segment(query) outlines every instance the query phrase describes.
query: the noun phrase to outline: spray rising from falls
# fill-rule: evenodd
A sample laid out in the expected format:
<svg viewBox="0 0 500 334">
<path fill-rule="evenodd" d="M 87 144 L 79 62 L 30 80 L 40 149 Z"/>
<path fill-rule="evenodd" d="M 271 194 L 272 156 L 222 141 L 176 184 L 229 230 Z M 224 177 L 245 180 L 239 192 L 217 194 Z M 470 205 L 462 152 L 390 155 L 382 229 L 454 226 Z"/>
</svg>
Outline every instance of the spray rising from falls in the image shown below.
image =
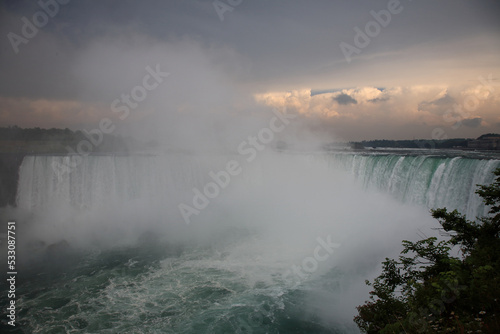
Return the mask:
<svg viewBox="0 0 500 334">
<path fill-rule="evenodd" d="M 237 332 L 271 333 L 284 332 L 357 333 L 352 320 L 356 306 L 364 302 L 369 290 L 363 282 L 377 275 L 377 263 L 400 252 L 400 241 L 419 239 L 418 231 L 430 234 L 436 225 L 425 206 L 445 203 L 441 197 L 463 192 L 452 199 L 455 205 L 479 212 L 482 208 L 468 205 L 477 183 L 487 183 L 490 172 L 500 161 L 400 156 L 364 156 L 353 154 L 298 154 L 263 152 L 254 162 L 237 156 L 208 157 L 180 155 L 158 156 L 88 156 L 69 173 L 57 174 L 52 167 L 70 158 L 58 156 L 28 156 L 21 165 L 18 195 L 18 210 L 29 213 L 25 230 L 20 232 L 25 240 L 30 235 L 49 244 L 65 240 L 71 245 L 89 246 L 105 244 L 108 248 L 84 257 L 73 271 L 68 272 L 55 283 L 36 283 L 35 292 L 23 298 L 18 307 L 26 315 L 20 321 L 29 329 L 55 330 L 114 331 L 130 332 L 139 325 L 148 332 L 204 333 Z M 196 189 L 203 193 L 207 183 L 215 183 L 210 173 L 224 170 L 228 160 L 237 160 L 242 171 L 231 179 L 187 225 L 177 207 L 182 203 L 192 205 Z M 397 196 L 412 205 L 404 204 L 381 192 L 365 191 L 371 185 Z M 116 250 L 108 246 L 121 245 L 128 240 L 130 247 Z M 48 259 L 52 264 L 54 251 L 48 250 Z M 182 244 L 180 248 L 168 247 L 173 243 Z"/>
</svg>

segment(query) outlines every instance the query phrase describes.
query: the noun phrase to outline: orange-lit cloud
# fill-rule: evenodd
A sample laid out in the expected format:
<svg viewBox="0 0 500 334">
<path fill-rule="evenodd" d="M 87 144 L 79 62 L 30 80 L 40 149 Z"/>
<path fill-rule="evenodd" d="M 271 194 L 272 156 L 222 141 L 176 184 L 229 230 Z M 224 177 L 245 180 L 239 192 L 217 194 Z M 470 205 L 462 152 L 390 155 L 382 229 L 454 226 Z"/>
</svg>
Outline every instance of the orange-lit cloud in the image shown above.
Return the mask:
<svg viewBox="0 0 500 334">
<path fill-rule="evenodd" d="M 338 90 L 314 95 L 307 89 L 284 92 L 257 93 L 254 97 L 257 102 L 273 108 L 287 108 L 299 113 L 306 118 L 321 118 L 324 124 L 324 131 L 331 131 L 348 140 L 376 138 L 406 138 L 410 135 L 422 138 L 431 138 L 435 128 L 442 128 L 447 137 L 475 137 L 486 132 L 494 132 L 500 129 L 499 119 L 500 107 L 500 86 L 481 84 L 479 81 L 461 89 L 439 85 L 418 85 L 407 87 L 376 88 L 371 86 Z"/>
</svg>

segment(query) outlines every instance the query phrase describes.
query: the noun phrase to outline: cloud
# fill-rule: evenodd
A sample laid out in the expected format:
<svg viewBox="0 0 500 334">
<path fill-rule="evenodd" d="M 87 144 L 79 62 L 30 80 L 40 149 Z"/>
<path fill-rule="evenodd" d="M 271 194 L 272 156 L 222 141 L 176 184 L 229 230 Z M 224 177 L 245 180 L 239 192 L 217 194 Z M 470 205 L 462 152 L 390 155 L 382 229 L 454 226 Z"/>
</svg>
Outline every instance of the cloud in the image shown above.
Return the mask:
<svg viewBox="0 0 500 334">
<path fill-rule="evenodd" d="M 473 114 L 465 109 L 464 99 L 469 96 L 472 88 L 476 86 L 477 82 L 473 82 L 459 90 L 438 85 L 419 85 L 404 87 L 399 86 L 387 87 L 383 90 L 368 86 L 355 88 L 331 90 L 320 94 L 311 95 L 308 90 L 266 93 L 260 94 L 256 101 L 275 108 L 290 107 L 300 113 L 309 125 L 313 124 L 314 131 L 331 134 L 346 140 L 377 139 L 430 138 L 434 130 L 439 127 L 443 129 L 448 137 L 477 137 L 485 131 L 497 132 L 499 128 L 495 125 L 500 121 L 497 113 L 500 107 L 499 92 L 495 90 L 486 97 L 484 88 L 477 93 L 482 99 Z M 463 111 L 470 114 L 456 114 L 453 110 L 455 104 L 462 106 Z M 338 97 L 348 100 L 355 99 L 356 103 L 341 104 L 336 101 Z M 424 100 L 425 108 L 421 108 Z"/>
<path fill-rule="evenodd" d="M 482 121 L 482 118 L 478 117 L 474 118 L 471 118 L 462 120 L 461 123 L 465 126 L 472 128 L 476 128 L 480 126 Z"/>
<path fill-rule="evenodd" d="M 451 107 L 456 101 L 449 93 L 447 88 L 438 94 L 433 100 L 427 101 L 422 101 L 418 106 L 418 110 L 425 111 L 429 111 L 435 113 L 440 113 Z"/>
<path fill-rule="evenodd" d="M 311 91 L 310 95 L 312 96 L 324 94 L 331 93 L 335 93 L 341 90 L 337 89 L 311 89 Z"/>
<path fill-rule="evenodd" d="M 110 112 L 109 106 L 96 103 L 89 103 L 73 100 L 38 99 L 20 98 L 12 98 L 0 97 L 0 123 L 7 125 L 20 125 L 24 127 L 40 127 L 44 128 L 59 127 L 64 128 L 72 125 L 68 120 L 83 125 L 90 125 L 97 124 L 104 117 L 108 116 Z"/>
<path fill-rule="evenodd" d="M 440 97 L 435 100 L 430 102 L 430 104 L 437 105 L 437 106 L 448 105 L 455 102 L 455 99 L 450 96 L 447 90 L 446 90 L 444 94 Z"/>
<path fill-rule="evenodd" d="M 391 98 L 387 97 L 382 97 L 384 98 L 377 98 L 368 100 L 368 102 L 375 103 L 388 101 Z"/>
<path fill-rule="evenodd" d="M 160 64 L 161 70 L 173 73 L 156 91 L 150 92 L 124 123 L 143 123 L 143 133 L 157 133 L 169 143 L 181 140 L 195 146 L 208 142 L 205 129 L 211 127 L 219 139 L 231 132 L 246 132 L 232 125 L 235 119 L 250 123 L 255 115 L 260 123 L 265 112 L 254 105 L 255 100 L 265 107 L 286 108 L 301 114 L 301 120 L 326 133 L 339 133 L 349 139 L 430 137 L 434 127 L 441 126 L 452 127 L 458 120 L 445 122 L 442 117 L 456 104 L 475 108 L 467 114 L 457 114 L 464 119 L 481 118 L 480 126 L 472 127 L 474 121 L 466 121 L 460 129 L 451 131 L 448 136 L 463 136 L 465 131 L 497 130 L 500 97 L 498 85 L 498 20 L 494 19 L 499 5 L 476 2 L 470 7 L 412 2 L 412 9 L 385 28 L 352 65 L 346 64 L 338 43 L 354 41 L 354 26 L 363 27 L 366 22 L 359 17 L 384 7 L 388 2 L 355 4 L 324 1 L 312 7 L 303 1 L 290 1 L 284 8 L 282 2 L 248 2 L 225 15 L 226 19 L 222 25 L 211 3 L 202 1 L 169 1 L 149 0 L 140 3 L 127 2 L 118 10 L 104 4 L 89 6 L 79 2 L 69 2 L 29 43 L 20 45 L 21 53 L 15 54 L 7 38 L 0 39 L 0 92 L 1 100 L 0 121 L 6 124 L 53 126 L 80 128 L 112 115 L 111 103 L 140 84 L 146 67 Z M 10 32 L 21 33 L 23 15 L 29 18 L 41 8 L 32 1 L 22 0 L 0 4 L 0 31 L 5 36 Z M 488 77 L 491 72 L 493 91 L 480 85 L 479 76 Z M 286 35 L 294 35 L 294 39 L 282 39 Z M 470 96 L 480 99 L 477 104 Z"/>
<path fill-rule="evenodd" d="M 334 100 L 338 102 L 341 105 L 357 104 L 357 100 L 356 100 L 349 95 L 345 94 L 346 93 L 341 93 L 341 94 L 335 97 L 334 96 Z"/>
</svg>

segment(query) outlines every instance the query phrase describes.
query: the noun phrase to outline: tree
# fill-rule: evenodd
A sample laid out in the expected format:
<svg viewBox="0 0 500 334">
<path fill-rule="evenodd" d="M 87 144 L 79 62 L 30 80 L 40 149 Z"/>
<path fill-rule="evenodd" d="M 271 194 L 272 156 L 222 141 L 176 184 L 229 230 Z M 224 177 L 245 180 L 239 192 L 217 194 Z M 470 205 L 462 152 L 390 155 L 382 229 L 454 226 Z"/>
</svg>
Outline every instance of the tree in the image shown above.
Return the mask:
<svg viewBox="0 0 500 334">
<path fill-rule="evenodd" d="M 398 260 L 386 258 L 383 264 L 383 273 L 372 282 L 365 282 L 374 288 L 370 293 L 370 300 L 363 305 L 357 307 L 358 313 L 354 320 L 360 329 L 367 333 L 500 333 L 500 246 L 500 168 L 494 172 L 496 179 L 491 185 L 483 185 L 475 192 L 482 197 L 485 204 L 490 206 L 489 216 L 478 218 L 476 222 L 469 221 L 455 210 L 451 212 L 444 208 L 432 210 L 432 216 L 438 220 L 449 239 L 440 241 L 434 236 L 417 242 L 403 241 L 404 248 Z M 460 249 L 460 257 L 451 256 L 451 250 L 457 247 Z"/>
</svg>

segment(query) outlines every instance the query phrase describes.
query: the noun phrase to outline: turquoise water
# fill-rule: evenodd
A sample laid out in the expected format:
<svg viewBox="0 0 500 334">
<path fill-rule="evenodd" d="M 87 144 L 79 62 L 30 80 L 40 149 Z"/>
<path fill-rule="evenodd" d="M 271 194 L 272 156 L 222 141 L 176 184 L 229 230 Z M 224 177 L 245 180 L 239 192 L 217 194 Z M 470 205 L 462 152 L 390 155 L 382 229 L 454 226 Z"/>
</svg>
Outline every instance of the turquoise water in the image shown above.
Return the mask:
<svg viewBox="0 0 500 334">
<path fill-rule="evenodd" d="M 134 247 L 121 247 L 110 250 L 84 254 L 72 254 L 70 263 L 66 263 L 61 267 L 52 266 L 50 262 L 62 260 L 59 254 L 45 260 L 35 271 L 24 268 L 20 270 L 28 276 L 17 292 L 22 296 L 16 301 L 19 309 L 17 326 L 25 333 L 72 333 L 76 332 L 93 333 L 342 333 L 355 331 L 352 326 L 326 323 L 312 313 L 303 312 L 307 293 L 318 283 L 313 280 L 292 285 L 284 280 L 278 271 L 271 273 L 270 279 L 252 281 L 242 268 L 241 263 L 233 263 L 229 255 L 210 247 L 193 247 L 173 248 L 166 244 L 152 240 Z M 238 234 L 239 243 L 248 241 L 255 236 Z M 226 245 L 229 251 L 232 246 Z"/>
</svg>

